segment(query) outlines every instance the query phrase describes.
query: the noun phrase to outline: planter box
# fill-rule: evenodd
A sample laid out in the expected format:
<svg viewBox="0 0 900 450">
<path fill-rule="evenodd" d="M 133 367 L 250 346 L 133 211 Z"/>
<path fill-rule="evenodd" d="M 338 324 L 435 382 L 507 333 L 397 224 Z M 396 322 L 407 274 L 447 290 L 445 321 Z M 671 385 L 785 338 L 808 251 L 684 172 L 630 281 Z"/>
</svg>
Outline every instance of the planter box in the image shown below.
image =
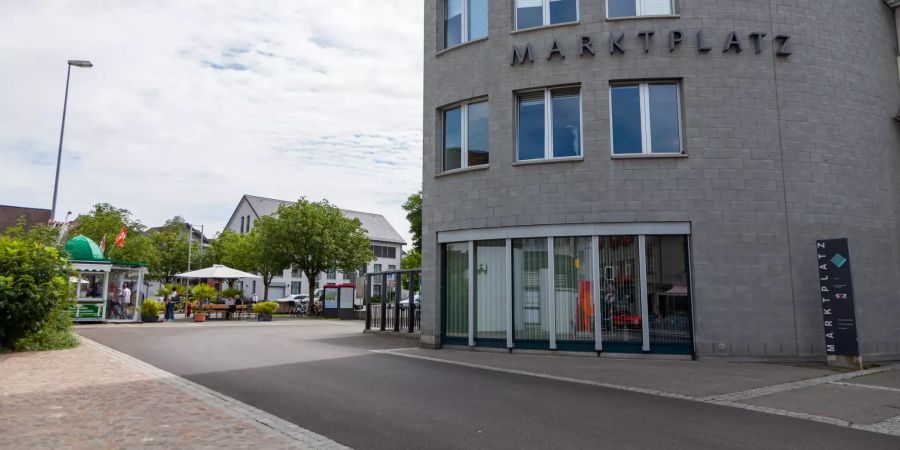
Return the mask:
<svg viewBox="0 0 900 450">
<path fill-rule="evenodd" d="M 145 323 L 157 323 L 160 321 L 158 315 L 154 316 L 142 317 L 142 322 Z"/>
<path fill-rule="evenodd" d="M 206 313 L 202 313 L 196 312 L 193 315 L 193 321 L 196 322 L 205 322 L 206 320 Z"/>
<path fill-rule="evenodd" d="M 257 318 L 258 321 L 262 321 L 271 322 L 273 318 L 273 316 L 271 315 L 258 315 Z"/>
</svg>

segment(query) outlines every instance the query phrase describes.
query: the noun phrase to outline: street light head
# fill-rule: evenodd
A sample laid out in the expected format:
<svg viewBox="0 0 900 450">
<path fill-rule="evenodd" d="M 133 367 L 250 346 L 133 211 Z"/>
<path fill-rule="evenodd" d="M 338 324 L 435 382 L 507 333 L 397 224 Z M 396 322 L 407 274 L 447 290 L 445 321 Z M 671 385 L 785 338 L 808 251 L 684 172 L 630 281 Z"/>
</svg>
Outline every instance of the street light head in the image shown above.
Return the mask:
<svg viewBox="0 0 900 450">
<path fill-rule="evenodd" d="M 70 60 L 69 59 L 68 64 L 73 66 L 85 68 L 89 68 L 93 67 L 93 65 L 90 61 L 82 60 Z"/>
</svg>

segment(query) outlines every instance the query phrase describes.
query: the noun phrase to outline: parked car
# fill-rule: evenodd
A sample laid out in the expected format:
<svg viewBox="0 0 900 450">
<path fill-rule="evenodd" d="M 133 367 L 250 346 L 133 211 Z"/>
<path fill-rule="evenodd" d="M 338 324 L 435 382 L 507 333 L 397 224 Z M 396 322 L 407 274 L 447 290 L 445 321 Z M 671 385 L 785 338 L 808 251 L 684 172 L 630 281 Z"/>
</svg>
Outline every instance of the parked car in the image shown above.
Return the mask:
<svg viewBox="0 0 900 450">
<path fill-rule="evenodd" d="M 273 300 L 280 303 L 295 302 L 304 302 L 308 301 L 309 296 L 305 294 L 293 294 L 286 297 L 279 299 Z"/>
<path fill-rule="evenodd" d="M 407 298 L 400 301 L 400 309 L 405 309 L 409 308 L 409 298 Z M 421 300 L 419 295 L 417 294 L 414 298 L 414 307 L 417 309 L 421 308 Z"/>
</svg>

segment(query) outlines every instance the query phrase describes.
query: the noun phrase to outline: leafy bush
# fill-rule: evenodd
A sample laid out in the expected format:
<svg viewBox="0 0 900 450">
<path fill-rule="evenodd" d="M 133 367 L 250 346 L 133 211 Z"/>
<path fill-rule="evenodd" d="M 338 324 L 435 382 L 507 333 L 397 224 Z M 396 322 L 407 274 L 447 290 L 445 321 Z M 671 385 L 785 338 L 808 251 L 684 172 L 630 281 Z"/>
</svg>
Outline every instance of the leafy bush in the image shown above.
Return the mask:
<svg viewBox="0 0 900 450">
<path fill-rule="evenodd" d="M 38 330 L 17 341 L 13 348 L 18 351 L 30 351 L 57 350 L 77 347 L 79 343 L 77 336 L 71 330 L 71 318 L 68 311 L 67 303 L 63 302 L 60 306 L 54 309 Z"/>
<path fill-rule="evenodd" d="M 277 302 L 269 301 L 260 302 L 253 305 L 253 310 L 256 314 L 261 315 L 273 315 L 277 310 L 279 306 Z"/>
<path fill-rule="evenodd" d="M 174 290 L 171 285 L 165 285 L 158 289 L 157 291 L 155 295 L 156 295 L 163 298 L 167 296 L 171 295 Z"/>
<path fill-rule="evenodd" d="M 67 276 L 68 262 L 55 247 L 47 245 L 39 240 L 7 235 L 0 235 L 0 347 L 11 348 L 21 339 L 32 333 L 55 331 L 55 328 L 48 323 L 56 323 L 60 315 L 66 312 L 68 292 L 68 283 Z"/>
<path fill-rule="evenodd" d="M 242 291 L 240 289 L 232 288 L 227 288 L 221 292 L 221 295 L 226 298 L 238 298 L 242 295 Z"/>
<path fill-rule="evenodd" d="M 215 298 L 218 293 L 215 288 L 205 284 L 199 284 L 191 289 L 191 293 L 193 297 L 197 300 L 201 302 L 211 299 Z"/>
<path fill-rule="evenodd" d="M 150 299 L 145 299 L 142 304 L 141 311 L 142 317 L 153 317 L 158 316 L 163 307 L 163 303 Z"/>
</svg>

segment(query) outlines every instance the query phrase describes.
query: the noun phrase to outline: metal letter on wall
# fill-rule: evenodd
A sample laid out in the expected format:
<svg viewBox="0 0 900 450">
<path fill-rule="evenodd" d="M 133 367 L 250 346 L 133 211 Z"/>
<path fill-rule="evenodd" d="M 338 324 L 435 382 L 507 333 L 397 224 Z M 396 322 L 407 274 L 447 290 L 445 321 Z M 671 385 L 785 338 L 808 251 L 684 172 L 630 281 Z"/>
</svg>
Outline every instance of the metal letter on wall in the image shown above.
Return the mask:
<svg viewBox="0 0 900 450">
<path fill-rule="evenodd" d="M 523 65 L 526 61 L 532 63 L 534 62 L 533 55 L 533 51 L 530 44 L 526 44 L 522 50 L 517 46 L 513 45 L 513 56 L 511 65 L 517 65 L 515 64 Z"/>
<path fill-rule="evenodd" d="M 859 351 L 853 294 L 853 290 L 848 239 L 817 240 L 818 267 L 820 282 L 820 291 L 823 311 L 826 351 L 828 355 L 859 356 Z"/>
</svg>

